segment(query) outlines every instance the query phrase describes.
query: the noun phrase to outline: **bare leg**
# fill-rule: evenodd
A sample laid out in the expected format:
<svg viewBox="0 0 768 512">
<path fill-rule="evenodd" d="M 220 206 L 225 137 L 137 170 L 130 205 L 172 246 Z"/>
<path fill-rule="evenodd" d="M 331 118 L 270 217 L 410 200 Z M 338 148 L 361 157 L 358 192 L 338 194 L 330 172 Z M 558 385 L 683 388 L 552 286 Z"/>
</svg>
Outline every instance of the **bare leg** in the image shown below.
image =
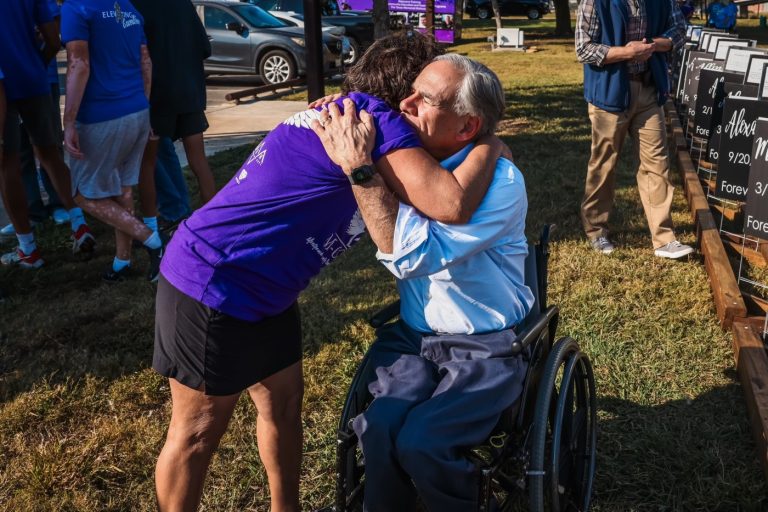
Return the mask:
<svg viewBox="0 0 768 512">
<path fill-rule="evenodd" d="M 51 182 L 59 197 L 64 207 L 68 210 L 76 207 L 71 188 L 71 177 L 69 168 L 65 164 L 59 148 L 54 145 L 50 146 L 34 146 L 35 152 L 42 166 L 47 172 Z"/>
<path fill-rule="evenodd" d="M 20 234 L 29 234 L 32 230 L 29 220 L 28 207 L 21 177 L 20 152 L 6 152 L 3 156 L 2 166 L 0 168 L 0 189 L 6 210 L 16 232 Z"/>
<path fill-rule="evenodd" d="M 153 233 L 150 229 L 133 216 L 132 212 L 125 209 L 115 198 L 93 199 L 88 199 L 79 194 L 76 197 L 77 203 L 81 208 L 93 216 L 128 235 L 132 238 L 142 242 L 146 241 Z"/>
<path fill-rule="evenodd" d="M 258 410 L 257 427 L 257 439 L 260 457 L 266 469 L 270 488 L 272 512 L 299 512 L 299 482 L 303 441 L 301 414 L 303 391 L 302 363 L 298 362 L 249 388 L 248 391 Z"/>
<path fill-rule="evenodd" d="M 214 179 L 204 151 L 204 146 L 203 133 L 183 137 L 182 141 L 190 168 L 197 178 L 199 188 L 202 202 L 207 203 L 216 194 Z"/>
<path fill-rule="evenodd" d="M 141 205 L 141 211 L 144 217 L 156 217 L 158 213 L 157 208 L 157 197 L 155 185 L 155 171 L 157 155 L 159 143 L 159 137 L 151 135 L 145 147 L 141 164 L 138 186 L 139 194 L 139 198 Z"/>
<path fill-rule="evenodd" d="M 210 460 L 226 429 L 240 394 L 224 396 L 206 396 L 202 390 L 194 390 L 183 385 L 173 379 L 169 379 L 172 399 L 172 415 L 165 443 L 158 458 L 155 475 L 158 509 L 162 512 L 192 512 L 197 510 L 202 494 L 202 489 Z"/>
<path fill-rule="evenodd" d="M 130 235 L 118 229 L 115 229 L 116 243 L 116 257 L 123 260 L 130 260 L 131 254 L 131 241 L 132 239 Z M 132 187 L 122 187 L 121 196 L 115 197 L 115 201 L 122 207 L 133 217 L 134 213 L 132 191 Z"/>
</svg>

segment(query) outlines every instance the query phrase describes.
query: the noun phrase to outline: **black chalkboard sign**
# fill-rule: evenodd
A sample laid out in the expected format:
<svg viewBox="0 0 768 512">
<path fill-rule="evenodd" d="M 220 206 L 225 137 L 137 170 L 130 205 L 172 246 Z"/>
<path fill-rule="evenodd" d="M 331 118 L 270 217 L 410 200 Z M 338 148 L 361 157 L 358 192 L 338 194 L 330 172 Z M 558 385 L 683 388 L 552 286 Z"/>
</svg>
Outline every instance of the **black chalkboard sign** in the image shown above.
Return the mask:
<svg viewBox="0 0 768 512">
<path fill-rule="evenodd" d="M 746 197 L 744 233 L 764 239 L 768 239 L 768 119 L 761 118 L 757 120 L 753 145 L 752 161 L 749 173 L 748 189 Z"/>
<path fill-rule="evenodd" d="M 694 127 L 693 136 L 701 138 L 709 139 L 714 109 L 716 102 L 721 101 L 724 95 L 722 83 L 724 82 L 723 73 L 723 67 L 721 64 L 718 69 L 702 69 L 700 73 L 697 92 L 697 96 L 694 119 Z"/>
<path fill-rule="evenodd" d="M 722 85 L 723 89 L 723 99 L 716 103 L 714 107 L 709 142 L 707 149 L 707 160 L 714 163 L 719 163 L 719 149 L 722 132 L 723 112 L 724 102 L 727 97 L 747 97 L 752 98 L 757 97 L 758 87 L 749 84 L 745 85 L 740 83 L 743 79 L 743 75 L 738 73 L 723 73 L 725 81 Z"/>
<path fill-rule="evenodd" d="M 715 69 L 722 70 L 721 64 L 715 63 L 711 57 L 694 57 L 691 61 L 686 76 L 686 81 L 682 97 L 681 102 L 687 106 L 689 118 L 695 117 L 695 112 L 696 98 L 700 73 L 702 69 Z"/>
<path fill-rule="evenodd" d="M 720 139 L 716 189 L 712 194 L 719 198 L 742 201 L 746 199 L 753 145 L 757 119 L 761 117 L 768 117 L 768 102 L 759 100 L 755 98 L 735 97 L 727 97 L 724 102 L 722 124 L 722 133 Z"/>
</svg>

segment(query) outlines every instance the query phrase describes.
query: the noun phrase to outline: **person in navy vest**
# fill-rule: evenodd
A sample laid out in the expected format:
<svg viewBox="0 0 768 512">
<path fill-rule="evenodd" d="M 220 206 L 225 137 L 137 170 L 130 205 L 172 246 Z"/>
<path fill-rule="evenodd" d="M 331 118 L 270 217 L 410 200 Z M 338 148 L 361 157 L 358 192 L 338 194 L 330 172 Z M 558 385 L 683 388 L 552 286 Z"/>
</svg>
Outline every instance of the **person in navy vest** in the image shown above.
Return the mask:
<svg viewBox="0 0 768 512">
<path fill-rule="evenodd" d="M 647 219 L 656 256 L 675 259 L 688 255 L 694 250 L 676 240 L 670 212 L 674 189 L 668 180 L 669 166 L 663 105 L 670 90 L 666 56 L 668 52 L 683 47 L 685 34 L 685 20 L 675 0 L 583 0 L 578 7 L 575 43 L 578 60 L 584 64 L 584 93 L 592 126 L 592 144 L 580 214 L 585 232 L 595 250 L 608 255 L 615 249 L 609 237 L 608 225 L 615 194 L 615 168 L 624 140 L 629 133 L 635 140 L 640 163 L 637 175 L 638 190 Z"/>
</svg>

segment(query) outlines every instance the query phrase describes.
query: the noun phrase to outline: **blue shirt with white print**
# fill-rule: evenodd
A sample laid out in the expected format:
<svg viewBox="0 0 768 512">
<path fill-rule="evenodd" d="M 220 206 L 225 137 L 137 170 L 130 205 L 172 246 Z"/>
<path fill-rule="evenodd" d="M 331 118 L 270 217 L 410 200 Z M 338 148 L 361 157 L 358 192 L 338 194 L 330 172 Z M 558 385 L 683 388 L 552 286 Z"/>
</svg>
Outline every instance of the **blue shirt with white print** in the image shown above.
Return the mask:
<svg viewBox="0 0 768 512">
<path fill-rule="evenodd" d="M 145 95 L 141 66 L 141 46 L 146 43 L 143 27 L 143 18 L 128 0 L 66 0 L 61 9 L 61 30 L 63 42 L 84 41 L 88 43 L 90 67 L 90 75 L 76 120 L 87 124 L 101 122 L 119 118 L 148 108 L 148 101 Z"/>
</svg>

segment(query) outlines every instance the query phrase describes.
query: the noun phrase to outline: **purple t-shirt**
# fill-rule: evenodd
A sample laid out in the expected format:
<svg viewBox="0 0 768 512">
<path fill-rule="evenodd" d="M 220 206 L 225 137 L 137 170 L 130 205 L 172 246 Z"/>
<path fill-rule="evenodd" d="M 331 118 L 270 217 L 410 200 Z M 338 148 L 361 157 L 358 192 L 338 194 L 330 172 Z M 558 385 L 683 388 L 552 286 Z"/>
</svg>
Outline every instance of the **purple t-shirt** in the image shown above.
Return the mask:
<svg viewBox="0 0 768 512">
<path fill-rule="evenodd" d="M 180 226 L 166 250 L 161 266 L 162 275 L 180 291 L 210 307 L 243 320 L 254 321 L 280 313 L 289 307 L 317 273 L 360 238 L 365 228 L 347 177 L 329 158 L 309 124 L 320 116 L 318 110 L 307 110 L 293 116 L 274 129 L 256 148 L 235 176 L 215 197 Z M 376 139 L 372 156 L 375 163 L 383 154 L 396 149 L 421 146 L 415 132 L 399 114 L 378 98 L 359 93 L 351 93 L 358 111 L 365 108 L 373 117 L 376 129 Z"/>
</svg>

